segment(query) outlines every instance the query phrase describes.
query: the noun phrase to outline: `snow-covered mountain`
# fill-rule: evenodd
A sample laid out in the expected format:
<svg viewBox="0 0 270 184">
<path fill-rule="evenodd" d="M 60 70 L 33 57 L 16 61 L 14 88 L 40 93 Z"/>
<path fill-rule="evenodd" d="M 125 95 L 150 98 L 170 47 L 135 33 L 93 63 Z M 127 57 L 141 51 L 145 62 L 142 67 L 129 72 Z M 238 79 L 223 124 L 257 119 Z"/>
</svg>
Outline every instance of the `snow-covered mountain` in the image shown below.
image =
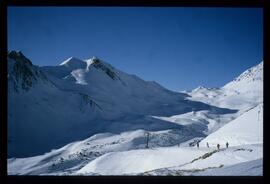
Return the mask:
<svg viewBox="0 0 270 184">
<path fill-rule="evenodd" d="M 245 71 L 240 75 L 230 82 L 220 88 L 209 88 L 201 86 L 191 91 L 187 92 L 191 97 L 189 99 L 203 102 L 220 107 L 237 109 L 243 112 L 263 102 L 263 61 L 257 65 Z"/>
<path fill-rule="evenodd" d="M 8 56 L 8 127 L 9 142 L 8 153 L 9 157 L 26 157 L 41 154 L 54 148 L 58 148 L 73 141 L 84 139 L 97 133 L 107 132 L 116 133 L 133 130 L 142 129 L 153 131 L 155 130 L 176 129 L 188 129 L 194 137 L 203 135 L 203 131 L 207 129 L 206 122 L 200 126 L 200 129 L 194 129 L 193 125 L 185 126 L 154 118 L 153 116 L 168 116 L 196 111 L 206 110 L 214 114 L 223 114 L 234 113 L 236 110 L 215 107 L 207 104 L 186 99 L 187 94 L 174 92 L 167 89 L 154 82 L 145 81 L 134 75 L 130 75 L 115 68 L 109 64 L 95 57 L 87 60 L 82 60 L 72 57 L 63 62 L 57 66 L 52 66 L 40 67 L 36 66 L 20 52 L 11 51 Z"/>
<path fill-rule="evenodd" d="M 85 60 L 72 57 L 66 60 L 57 66 L 48 66 L 40 67 L 36 66 L 20 52 L 11 51 L 8 57 L 8 153 L 8 175 L 179 175 L 262 175 L 263 119 L 263 63 L 251 68 L 229 83 L 220 88 L 213 88 L 199 87 L 189 92 L 178 93 L 169 90 L 154 82 L 145 81 L 134 75 L 128 74 L 95 57 Z M 218 142 L 221 146 L 220 151 L 215 147 Z M 229 148 L 225 148 L 225 142 L 229 142 Z M 200 148 L 195 147 L 199 141 Z M 208 141 L 210 148 L 205 146 Z M 149 148 L 146 148 L 147 139 Z"/>
<path fill-rule="evenodd" d="M 205 134 L 209 135 L 233 120 L 238 117 L 244 115 L 248 111 L 262 104 L 263 102 L 263 61 L 257 65 L 245 71 L 240 75 L 233 80 L 222 87 L 218 88 L 209 88 L 201 86 L 191 91 L 183 91 L 189 95 L 188 99 L 202 102 L 212 105 L 224 108 L 235 109 L 239 110 L 235 113 L 229 114 L 214 114 L 208 111 L 199 111 L 180 114 L 175 115 L 171 116 L 154 116 L 155 118 L 165 120 L 176 124 L 187 125 L 185 124 L 202 125 L 202 124 L 207 125 L 207 129 L 203 130 Z M 260 122 L 255 121 L 250 124 L 261 128 L 259 129 L 254 128 L 255 130 L 259 130 L 257 136 L 253 137 L 260 137 L 262 140 L 262 127 L 259 126 Z M 252 114 L 252 116 L 257 117 L 256 114 Z"/>
<path fill-rule="evenodd" d="M 61 90 L 53 81 L 49 79 L 48 75 L 38 67 L 33 65 L 28 59 L 24 57 L 22 53 L 10 52 L 8 60 L 9 64 L 8 67 L 8 142 L 9 140 L 8 152 L 10 156 L 26 156 L 30 153 L 32 154 L 43 153 L 49 147 L 53 148 L 63 142 L 68 143 L 62 140 L 73 141 L 74 137 L 78 136 L 80 130 L 83 135 L 83 126 L 85 125 L 95 118 L 101 111 L 97 104 L 86 94 L 82 92 L 81 93 L 70 91 Z"/>
</svg>

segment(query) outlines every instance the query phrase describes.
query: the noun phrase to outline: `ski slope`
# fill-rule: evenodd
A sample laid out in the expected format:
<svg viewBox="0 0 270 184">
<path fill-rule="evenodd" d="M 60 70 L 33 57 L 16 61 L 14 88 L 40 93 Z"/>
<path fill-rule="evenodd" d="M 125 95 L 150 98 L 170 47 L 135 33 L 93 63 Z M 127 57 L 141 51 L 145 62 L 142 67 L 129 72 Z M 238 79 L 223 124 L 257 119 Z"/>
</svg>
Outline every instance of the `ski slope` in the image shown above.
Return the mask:
<svg viewBox="0 0 270 184">
<path fill-rule="evenodd" d="M 12 175 L 23 174 L 35 175 L 36 174 L 60 174 L 67 173 L 71 174 L 91 161 L 105 154 L 115 152 L 144 149 L 146 145 L 146 130 L 136 130 L 134 131 L 124 132 L 119 134 L 105 133 L 96 134 L 84 140 L 71 143 L 61 148 L 52 150 L 49 152 L 42 155 L 24 158 L 12 158 L 8 160 L 8 173 Z M 174 146 L 179 144 L 183 145 L 187 145 L 186 142 L 192 139 L 202 139 L 202 137 L 196 137 L 188 131 L 184 130 L 179 130 L 150 131 L 150 139 L 149 146 L 152 148 L 156 148 Z"/>
<path fill-rule="evenodd" d="M 235 146 L 231 146 L 227 149 L 222 148 L 218 152 L 215 146 L 206 147 L 202 146 L 198 148 L 195 146 L 189 146 L 192 141 L 204 139 L 200 137 L 191 139 L 182 135 L 182 141 L 179 141 L 183 132 L 167 131 L 150 132 L 150 138 L 149 145 L 150 149 L 145 149 L 146 141 L 146 133 L 143 129 L 119 134 L 104 133 L 95 135 L 85 140 L 72 143 L 68 145 L 40 156 L 25 158 L 13 158 L 8 160 L 8 174 L 13 175 L 103 175 L 190 175 L 205 171 L 209 169 L 216 169 L 220 167 L 225 167 L 262 158 L 262 144 L 248 144 Z"/>
<path fill-rule="evenodd" d="M 200 144 L 205 147 L 207 142 L 208 142 L 210 146 L 215 146 L 220 143 L 221 147 L 225 147 L 226 142 L 227 142 L 232 146 L 236 146 L 248 144 L 262 144 L 263 142 L 263 104 L 259 104 L 259 105 L 248 111 L 244 113 L 240 116 L 222 127 L 202 140 Z"/>
<path fill-rule="evenodd" d="M 144 150 L 134 150 L 121 152 L 111 153 L 106 154 L 96 159 L 85 166 L 76 173 L 80 174 L 97 173 L 103 175 L 128 175 L 139 174 L 150 175 L 161 174 L 160 172 L 166 168 L 166 170 L 183 170 L 185 171 L 202 170 L 210 168 L 217 168 L 225 166 L 229 166 L 243 162 L 254 160 L 262 158 L 262 145 L 249 145 L 245 146 L 233 147 L 226 150 L 222 150 L 209 156 L 209 157 L 198 159 L 202 156 L 208 153 L 215 151 L 215 149 L 207 148 L 202 148 L 198 149 L 195 147 L 183 147 L 185 148 L 174 147 L 160 148 Z M 154 172 L 158 169 L 162 169 L 161 170 Z M 242 149 L 248 149 L 246 150 L 240 150 Z M 251 150 L 253 151 L 246 151 Z"/>
</svg>

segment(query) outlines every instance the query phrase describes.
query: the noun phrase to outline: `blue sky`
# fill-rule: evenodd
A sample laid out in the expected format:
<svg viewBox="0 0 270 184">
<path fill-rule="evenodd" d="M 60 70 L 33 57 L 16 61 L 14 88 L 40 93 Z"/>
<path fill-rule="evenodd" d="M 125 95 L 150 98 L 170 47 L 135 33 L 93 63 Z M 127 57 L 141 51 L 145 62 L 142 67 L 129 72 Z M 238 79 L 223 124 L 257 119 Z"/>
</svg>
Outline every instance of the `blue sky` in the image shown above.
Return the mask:
<svg viewBox="0 0 270 184">
<path fill-rule="evenodd" d="M 156 81 L 169 89 L 176 90 L 192 89 L 200 85 L 211 87 L 220 87 L 248 68 L 257 64 L 263 59 L 263 28 L 262 9 L 258 8 L 211 8 L 159 7 L 132 7 L 126 8 L 106 7 L 8 7 L 8 50 L 21 50 L 34 64 L 42 66 L 47 65 L 57 65 L 69 57 L 73 56 L 83 59 L 89 58 L 94 55 L 104 60 L 119 69 L 128 73 L 135 74 L 145 80 L 152 80 Z"/>
</svg>

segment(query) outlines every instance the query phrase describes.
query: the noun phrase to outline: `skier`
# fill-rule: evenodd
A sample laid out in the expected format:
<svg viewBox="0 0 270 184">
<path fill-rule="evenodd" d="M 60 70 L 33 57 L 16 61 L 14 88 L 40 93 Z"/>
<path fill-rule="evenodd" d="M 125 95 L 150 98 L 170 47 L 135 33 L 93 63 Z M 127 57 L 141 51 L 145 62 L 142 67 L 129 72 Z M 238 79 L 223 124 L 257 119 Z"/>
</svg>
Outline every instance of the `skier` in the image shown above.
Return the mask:
<svg viewBox="0 0 270 184">
<path fill-rule="evenodd" d="M 209 143 L 207 141 L 207 146 L 209 149 Z"/>
<path fill-rule="evenodd" d="M 229 144 L 230 143 L 226 142 L 226 148 L 228 148 Z"/>
<path fill-rule="evenodd" d="M 199 140 L 197 143 L 197 147 L 199 150 Z"/>
<path fill-rule="evenodd" d="M 218 151 L 220 149 L 220 145 L 218 143 L 217 145 Z"/>
</svg>

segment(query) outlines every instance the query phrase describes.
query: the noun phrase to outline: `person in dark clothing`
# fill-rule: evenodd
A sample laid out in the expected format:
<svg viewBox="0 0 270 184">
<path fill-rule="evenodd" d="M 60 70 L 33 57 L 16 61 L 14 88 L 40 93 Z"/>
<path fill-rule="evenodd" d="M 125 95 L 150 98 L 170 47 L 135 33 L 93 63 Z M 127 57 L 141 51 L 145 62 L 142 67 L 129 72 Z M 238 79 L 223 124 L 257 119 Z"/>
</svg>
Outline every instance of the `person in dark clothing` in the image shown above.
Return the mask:
<svg viewBox="0 0 270 184">
<path fill-rule="evenodd" d="M 197 148 L 199 148 L 199 142 L 197 142 Z"/>
<path fill-rule="evenodd" d="M 228 148 L 229 144 L 230 143 L 226 142 L 226 148 Z"/>
<path fill-rule="evenodd" d="M 220 149 L 220 145 L 218 143 L 217 145 L 218 151 Z"/>
<path fill-rule="evenodd" d="M 209 143 L 207 141 L 207 146 L 209 149 Z"/>
</svg>

